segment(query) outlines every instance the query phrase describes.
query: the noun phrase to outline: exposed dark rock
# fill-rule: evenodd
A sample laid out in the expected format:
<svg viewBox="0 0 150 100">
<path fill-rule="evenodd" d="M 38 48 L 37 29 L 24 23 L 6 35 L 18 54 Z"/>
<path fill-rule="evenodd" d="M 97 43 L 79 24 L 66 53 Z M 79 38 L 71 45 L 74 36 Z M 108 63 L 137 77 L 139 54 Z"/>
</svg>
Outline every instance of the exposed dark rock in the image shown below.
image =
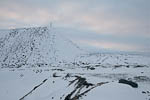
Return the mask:
<svg viewBox="0 0 150 100">
<path fill-rule="evenodd" d="M 123 66 L 122 65 L 115 65 L 114 68 L 118 68 Z"/>
<path fill-rule="evenodd" d="M 74 83 L 75 83 L 75 87 L 73 91 L 66 96 L 64 100 L 79 100 L 79 98 L 80 98 L 90 91 L 98 86 L 100 86 L 109 82 L 102 82 L 95 84 L 89 83 L 85 80 L 87 79 L 80 76 L 76 76 L 75 75 L 76 79 L 72 81 L 71 80 L 69 86 L 73 84 Z"/>
<path fill-rule="evenodd" d="M 121 79 L 120 78 L 119 83 L 121 83 L 129 85 L 134 88 L 138 88 L 138 84 L 134 82 L 123 79 Z"/>
<path fill-rule="evenodd" d="M 144 94 L 146 94 L 146 92 L 144 91 L 141 92 Z"/>
<path fill-rule="evenodd" d="M 129 68 L 131 66 L 128 65 L 125 67 Z"/>
<path fill-rule="evenodd" d="M 88 69 L 92 70 L 96 70 L 95 69 L 94 67 L 92 67 Z"/>
<path fill-rule="evenodd" d="M 95 67 L 99 67 L 101 65 L 98 64 L 96 65 L 95 66 Z"/>
<path fill-rule="evenodd" d="M 71 77 L 72 76 L 68 73 L 67 73 L 64 78 L 66 81 L 66 79 Z"/>
<path fill-rule="evenodd" d="M 53 69 L 51 70 L 63 71 L 65 70 L 62 69 Z"/>
<path fill-rule="evenodd" d="M 46 80 L 43 80 L 43 82 L 36 86 L 29 92 L 21 98 L 18 100 L 25 100 L 23 99 L 29 95 L 39 87 L 45 83 L 48 79 L 44 79 Z"/>
<path fill-rule="evenodd" d="M 53 73 L 53 77 L 61 77 L 55 74 L 57 73 Z"/>
<path fill-rule="evenodd" d="M 146 67 L 143 65 L 137 65 L 135 66 L 133 67 L 135 68 Z"/>
</svg>

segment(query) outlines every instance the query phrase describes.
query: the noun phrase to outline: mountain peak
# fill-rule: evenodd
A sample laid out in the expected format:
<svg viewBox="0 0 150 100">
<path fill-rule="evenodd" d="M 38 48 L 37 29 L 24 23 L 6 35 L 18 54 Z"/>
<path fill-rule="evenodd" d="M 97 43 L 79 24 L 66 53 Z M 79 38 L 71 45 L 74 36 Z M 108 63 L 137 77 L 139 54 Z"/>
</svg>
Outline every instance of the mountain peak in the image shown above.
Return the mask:
<svg viewBox="0 0 150 100">
<path fill-rule="evenodd" d="M 57 33 L 57 29 L 55 29 L 51 27 L 34 27 L 30 28 L 26 28 L 6 30 L 0 33 L 6 34 L 0 38 L 0 53 L 1 57 L 0 61 L 3 65 L 3 66 L 7 64 L 14 66 L 18 65 L 31 64 L 51 64 L 53 63 L 69 61 L 72 62 L 76 56 L 81 54 L 83 51 L 75 44 L 70 40 L 66 38 L 61 34 Z"/>
</svg>

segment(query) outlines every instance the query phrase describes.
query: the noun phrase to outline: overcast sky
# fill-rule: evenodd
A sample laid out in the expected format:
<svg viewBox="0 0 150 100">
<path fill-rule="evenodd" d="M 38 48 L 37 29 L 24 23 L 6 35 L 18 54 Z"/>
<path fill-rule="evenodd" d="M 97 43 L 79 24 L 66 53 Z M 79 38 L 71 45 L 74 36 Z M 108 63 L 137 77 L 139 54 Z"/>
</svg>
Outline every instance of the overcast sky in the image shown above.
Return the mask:
<svg viewBox="0 0 150 100">
<path fill-rule="evenodd" d="M 0 29 L 17 28 L 23 27 L 40 26 L 44 26 L 51 22 L 53 22 L 54 27 L 61 27 L 62 30 L 65 30 L 65 34 L 70 37 L 73 41 L 82 46 L 96 49 L 100 49 L 102 48 L 115 50 L 130 51 L 150 52 L 150 0 L 0 0 Z"/>
</svg>

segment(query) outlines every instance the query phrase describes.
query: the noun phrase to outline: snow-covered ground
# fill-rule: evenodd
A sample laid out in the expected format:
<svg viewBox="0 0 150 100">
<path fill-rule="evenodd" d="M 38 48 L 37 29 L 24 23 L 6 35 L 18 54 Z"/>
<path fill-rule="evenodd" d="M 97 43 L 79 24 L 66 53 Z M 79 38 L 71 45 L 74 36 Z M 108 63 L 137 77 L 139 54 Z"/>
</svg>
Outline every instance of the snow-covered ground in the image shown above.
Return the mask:
<svg viewBox="0 0 150 100">
<path fill-rule="evenodd" d="M 107 53 L 88 53 L 83 50 L 71 41 L 66 38 L 62 34 L 57 33 L 57 29 L 50 28 L 46 27 L 39 27 L 35 28 L 29 28 L 8 30 L 4 30 L 0 31 L 0 89 L 0 100 L 150 100 L 150 56 L 139 55 Z M 137 87 L 133 87 L 128 84 L 119 83 L 119 79 L 124 79 L 134 83 L 138 85 Z"/>
</svg>

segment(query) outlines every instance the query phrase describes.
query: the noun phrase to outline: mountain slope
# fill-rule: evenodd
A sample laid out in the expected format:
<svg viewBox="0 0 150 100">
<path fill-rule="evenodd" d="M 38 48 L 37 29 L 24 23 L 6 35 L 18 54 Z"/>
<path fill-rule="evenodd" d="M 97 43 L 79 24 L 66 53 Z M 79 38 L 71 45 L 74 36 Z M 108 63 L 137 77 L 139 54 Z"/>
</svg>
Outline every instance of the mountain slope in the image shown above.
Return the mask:
<svg viewBox="0 0 150 100">
<path fill-rule="evenodd" d="M 26 64 L 51 64 L 61 62 L 69 62 L 73 61 L 76 56 L 83 52 L 83 51 L 71 41 L 67 39 L 56 31 L 54 28 L 46 27 L 38 27 L 34 28 L 24 28 L 20 29 L 4 30 L 0 32 L 2 34 L 0 38 L 0 57 L 1 55 L 0 62 L 3 67 L 7 67 L 9 63 L 9 67 L 11 66 L 15 66 L 19 67 Z"/>
</svg>

